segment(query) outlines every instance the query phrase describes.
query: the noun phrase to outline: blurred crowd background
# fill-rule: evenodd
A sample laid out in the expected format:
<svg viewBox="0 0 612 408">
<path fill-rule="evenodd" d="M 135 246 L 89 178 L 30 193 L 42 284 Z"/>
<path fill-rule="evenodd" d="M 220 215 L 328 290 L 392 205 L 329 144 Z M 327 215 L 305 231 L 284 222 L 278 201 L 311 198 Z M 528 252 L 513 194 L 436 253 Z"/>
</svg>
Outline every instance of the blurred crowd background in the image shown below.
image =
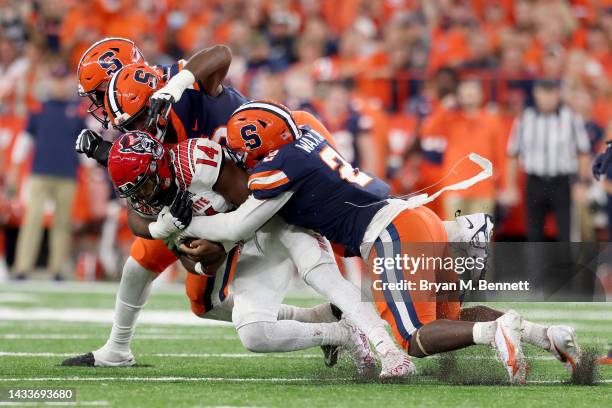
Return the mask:
<svg viewBox="0 0 612 408">
<path fill-rule="evenodd" d="M 114 199 L 104 169 L 76 155 L 73 145 L 81 125 L 99 130 L 99 124 L 86 115 L 87 101 L 77 99 L 76 67 L 83 51 L 104 36 L 132 38 L 150 64 L 170 64 L 218 42 L 230 46 L 234 58 L 226 81 L 250 98 L 265 98 L 283 102 L 292 109 L 309 109 L 331 130 L 343 155 L 354 165 L 387 180 L 396 195 L 430 192 L 475 172 L 464 156 L 475 151 L 494 162 L 494 177 L 469 190 L 449 194 L 431 206 L 444 220 L 452 217 L 457 209 L 494 212 L 497 221 L 496 240 L 541 240 L 606 241 L 612 203 L 612 181 L 595 182 L 590 175 L 590 160 L 612 136 L 612 0 L 72 0 L 0 0 L 0 278 L 11 268 L 19 275 L 44 264 L 57 279 L 76 273 L 81 280 L 115 275 L 131 241 L 122 205 Z M 524 166 L 531 154 L 539 161 L 555 157 L 562 163 L 543 172 Z M 560 114 L 560 105 L 572 111 L 572 121 L 547 119 Z M 533 197 L 534 182 L 543 183 L 543 196 Z M 526 143 L 529 131 L 547 143 Z M 523 113 L 528 109 L 544 119 L 540 122 Z M 508 140 L 516 138 L 514 149 L 508 150 Z M 564 190 L 567 194 L 547 195 Z"/>
</svg>

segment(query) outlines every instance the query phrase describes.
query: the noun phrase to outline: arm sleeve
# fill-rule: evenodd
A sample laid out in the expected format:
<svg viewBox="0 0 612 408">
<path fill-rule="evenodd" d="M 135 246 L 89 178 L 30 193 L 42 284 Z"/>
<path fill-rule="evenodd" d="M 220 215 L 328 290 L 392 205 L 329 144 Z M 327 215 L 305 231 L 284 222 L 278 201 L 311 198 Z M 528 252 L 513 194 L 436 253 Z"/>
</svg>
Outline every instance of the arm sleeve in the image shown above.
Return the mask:
<svg viewBox="0 0 612 408">
<path fill-rule="evenodd" d="M 226 242 L 228 241 L 233 243 L 251 238 L 260 227 L 262 226 L 284 206 L 292 196 L 293 192 L 285 192 L 271 199 L 265 200 L 261 200 L 257 199 L 251 195 L 239 208 L 232 212 L 210 216 L 194 217 L 189 226 L 183 235 L 205 239 L 216 242 Z"/>
</svg>

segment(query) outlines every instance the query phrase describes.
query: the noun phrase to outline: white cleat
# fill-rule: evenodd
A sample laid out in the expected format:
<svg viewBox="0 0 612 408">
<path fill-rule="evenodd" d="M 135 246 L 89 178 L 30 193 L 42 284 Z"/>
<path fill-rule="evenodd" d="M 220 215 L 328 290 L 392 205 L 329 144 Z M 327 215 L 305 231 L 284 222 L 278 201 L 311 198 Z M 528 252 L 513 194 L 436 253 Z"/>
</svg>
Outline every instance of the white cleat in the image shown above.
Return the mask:
<svg viewBox="0 0 612 408">
<path fill-rule="evenodd" d="M 366 335 L 359 329 L 346 319 L 342 319 L 338 323 L 348 329 L 350 338 L 348 343 L 343 347 L 351 356 L 356 366 L 358 376 L 367 376 L 371 374 L 376 367 L 375 364 L 375 356 L 371 350 L 369 341 Z"/>
<path fill-rule="evenodd" d="M 488 244 L 490 242 L 494 225 L 492 217 L 488 214 L 484 213 L 473 214 L 456 217 L 456 221 L 460 229 L 451 241 L 457 242 L 470 243 L 468 250 L 470 256 L 475 257 L 486 257 Z"/>
<path fill-rule="evenodd" d="M 508 373 L 510 382 L 514 385 L 518 383 L 523 384 L 526 382 L 527 370 L 527 365 L 522 351 L 521 342 L 521 323 L 522 317 L 514 311 L 511 310 L 506 313 L 497 319 L 497 326 L 494 339 L 494 347 L 496 348 L 498 358 L 504 365 Z"/>
<path fill-rule="evenodd" d="M 481 279 L 484 279 L 484 275 L 486 268 L 486 263 L 488 255 L 488 245 L 491 239 L 494 226 L 493 220 L 491 216 L 485 213 L 478 213 L 462 216 L 457 216 L 455 221 L 458 228 L 454 229 L 452 233 L 449 233 L 449 241 L 454 250 L 463 256 L 475 259 L 481 259 L 484 263 L 484 267 L 475 266 L 470 275 L 470 279 L 476 282 Z"/>
<path fill-rule="evenodd" d="M 577 343 L 576 338 L 575 330 L 569 326 L 556 325 L 548 327 L 547 335 L 551 345 L 549 351 L 563 364 L 565 368 L 570 374 L 574 374 L 576 371 L 576 367 L 579 362 L 580 356 L 580 349 Z"/>
<path fill-rule="evenodd" d="M 401 350 L 398 349 L 392 350 L 381 356 L 382 369 L 379 376 L 380 380 L 402 378 L 407 378 L 416 374 L 416 367 L 407 354 Z"/>
<path fill-rule="evenodd" d="M 62 362 L 63 366 L 99 367 L 130 367 L 136 364 L 133 354 L 130 352 L 125 353 L 123 352 L 110 352 L 103 347 L 98 350 L 73 357 L 67 359 Z"/>
<path fill-rule="evenodd" d="M 94 357 L 95 361 L 95 366 L 100 367 L 128 367 L 133 366 L 137 363 L 131 351 L 123 352 L 113 350 L 109 349 L 104 345 L 103 347 L 97 350 L 92 353 Z"/>
</svg>

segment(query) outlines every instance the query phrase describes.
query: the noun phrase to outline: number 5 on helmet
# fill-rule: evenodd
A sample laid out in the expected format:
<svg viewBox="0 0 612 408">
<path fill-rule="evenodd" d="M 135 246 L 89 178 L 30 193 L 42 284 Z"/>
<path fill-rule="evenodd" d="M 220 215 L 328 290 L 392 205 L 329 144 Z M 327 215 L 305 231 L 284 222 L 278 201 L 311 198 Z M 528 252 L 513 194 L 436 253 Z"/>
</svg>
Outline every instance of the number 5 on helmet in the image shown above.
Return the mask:
<svg viewBox="0 0 612 408">
<path fill-rule="evenodd" d="M 264 158 L 268 153 L 296 140 L 300 135 L 298 127 L 289 109 L 280 104 L 267 101 L 252 101 L 241 106 L 233 113 L 228 122 L 227 133 L 228 146 L 235 151 L 245 153 L 245 165 L 251 169 L 256 163 Z"/>
</svg>

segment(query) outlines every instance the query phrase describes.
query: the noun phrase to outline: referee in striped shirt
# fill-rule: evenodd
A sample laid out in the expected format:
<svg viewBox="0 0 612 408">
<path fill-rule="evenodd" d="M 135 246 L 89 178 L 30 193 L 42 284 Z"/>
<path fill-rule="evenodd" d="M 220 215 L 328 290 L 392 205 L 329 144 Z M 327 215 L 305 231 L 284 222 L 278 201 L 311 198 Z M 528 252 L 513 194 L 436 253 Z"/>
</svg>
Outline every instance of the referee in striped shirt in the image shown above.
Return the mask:
<svg viewBox="0 0 612 408">
<path fill-rule="evenodd" d="M 510 157 L 508 165 L 508 189 L 505 195 L 507 203 L 517 202 L 519 195 L 517 176 L 519 161 L 527 175 L 526 207 L 527 211 L 527 237 L 529 241 L 544 241 L 544 219 L 548 211 L 554 211 L 559 241 L 569 242 L 570 238 L 571 191 L 572 183 L 588 183 L 590 164 L 590 143 L 584 123 L 581 117 L 561 102 L 560 82 L 555 80 L 538 80 L 534 86 L 535 107 L 526 108 L 520 117 L 516 119 L 508 145 L 508 153 Z"/>
</svg>

